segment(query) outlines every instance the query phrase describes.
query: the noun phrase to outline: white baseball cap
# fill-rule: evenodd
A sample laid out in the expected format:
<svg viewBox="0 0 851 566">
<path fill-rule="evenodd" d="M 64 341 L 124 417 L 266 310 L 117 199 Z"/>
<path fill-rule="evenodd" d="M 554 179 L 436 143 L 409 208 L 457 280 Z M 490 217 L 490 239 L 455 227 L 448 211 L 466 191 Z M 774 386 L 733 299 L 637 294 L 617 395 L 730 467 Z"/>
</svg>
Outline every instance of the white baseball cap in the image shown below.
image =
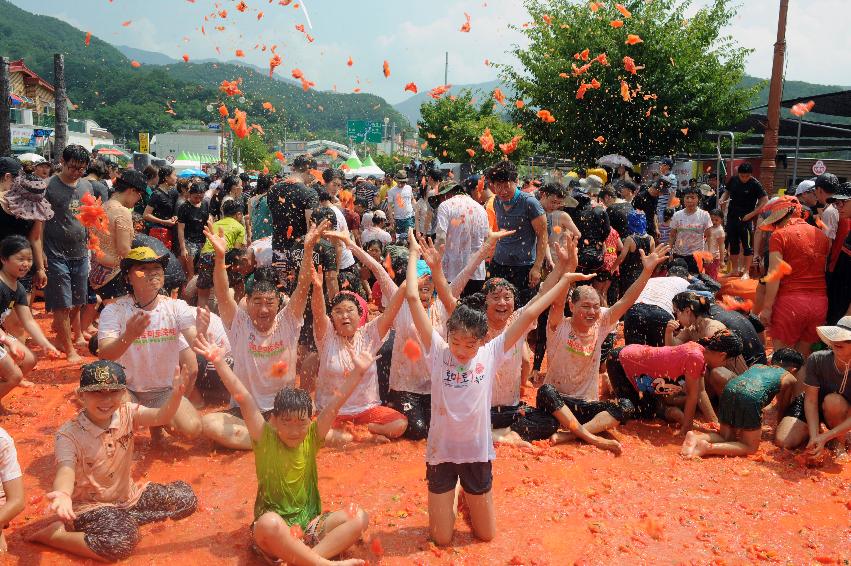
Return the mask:
<svg viewBox="0 0 851 566">
<path fill-rule="evenodd" d="M 799 183 L 797 187 L 795 192 L 795 196 L 797 196 L 815 190 L 815 180 L 808 179 Z"/>
</svg>

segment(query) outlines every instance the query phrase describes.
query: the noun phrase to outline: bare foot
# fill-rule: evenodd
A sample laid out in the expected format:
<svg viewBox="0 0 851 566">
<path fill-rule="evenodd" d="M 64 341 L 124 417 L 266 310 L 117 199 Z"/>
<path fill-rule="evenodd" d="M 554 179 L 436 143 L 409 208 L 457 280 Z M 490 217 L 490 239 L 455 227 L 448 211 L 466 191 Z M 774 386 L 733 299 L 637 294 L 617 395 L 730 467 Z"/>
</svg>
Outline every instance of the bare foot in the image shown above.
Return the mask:
<svg viewBox="0 0 851 566">
<path fill-rule="evenodd" d="M 845 443 L 835 439 L 836 440 L 831 441 L 830 448 L 833 454 L 835 459 L 842 462 L 849 460 L 849 455 L 846 449 Z"/>
<path fill-rule="evenodd" d="M 532 446 L 529 442 L 523 440 L 518 433 L 509 429 L 497 429 L 493 431 L 493 441 L 496 443 L 511 445 L 529 448 Z"/>
<path fill-rule="evenodd" d="M 711 443 L 704 439 L 698 437 L 695 444 L 692 454 L 691 458 L 700 458 L 704 456 L 709 450 L 711 446 Z"/>
<path fill-rule="evenodd" d="M 23 379 L 17 384 L 21 387 L 25 388 L 29 388 L 34 387 L 35 383 L 29 380 Z"/>
<path fill-rule="evenodd" d="M 622 447 L 620 443 L 613 439 L 606 439 L 598 437 L 592 444 L 596 447 L 603 450 L 609 451 L 613 453 L 617 456 L 621 455 L 622 451 Z"/>
<path fill-rule="evenodd" d="M 378 444 L 386 444 L 392 442 L 388 437 L 378 434 L 372 433 L 363 441 L 367 443 Z"/>
<path fill-rule="evenodd" d="M 69 364 L 77 364 L 82 363 L 83 359 L 76 351 L 72 351 L 71 353 L 67 353 L 66 360 Z"/>
<path fill-rule="evenodd" d="M 24 537 L 27 542 L 34 542 L 49 545 L 53 539 L 58 534 L 62 534 L 66 532 L 64 525 L 62 521 L 54 521 L 46 527 Z"/>
<path fill-rule="evenodd" d="M 696 444 L 699 437 L 695 431 L 689 431 L 686 435 L 685 439 L 681 448 L 681 455 L 686 458 L 691 458 L 694 454 L 694 449 Z"/>
<path fill-rule="evenodd" d="M 337 429 L 332 428 L 326 436 L 325 445 L 331 447 L 341 447 L 352 442 L 354 437 L 351 433 Z"/>
<path fill-rule="evenodd" d="M 566 443 L 574 441 L 576 438 L 574 434 L 570 432 L 558 431 L 550 436 L 550 441 L 553 445 Z"/>
</svg>

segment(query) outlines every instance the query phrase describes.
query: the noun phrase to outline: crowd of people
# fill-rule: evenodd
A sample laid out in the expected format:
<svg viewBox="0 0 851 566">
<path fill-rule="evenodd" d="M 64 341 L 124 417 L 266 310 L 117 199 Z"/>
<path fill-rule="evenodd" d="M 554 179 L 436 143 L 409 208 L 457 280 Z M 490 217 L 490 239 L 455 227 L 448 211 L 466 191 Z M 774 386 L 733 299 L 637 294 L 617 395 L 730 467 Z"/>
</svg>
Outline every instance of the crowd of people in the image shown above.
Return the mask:
<svg viewBox="0 0 851 566">
<path fill-rule="evenodd" d="M 462 180 L 433 167 L 410 166 L 380 178 L 347 178 L 345 170 L 319 169 L 310 155 L 296 157 L 287 175 L 215 173 L 208 178 L 179 179 L 172 166 L 122 170 L 74 145 L 65 148 L 58 166 L 0 156 L 0 399 L 26 381 L 41 356 L 82 363 L 82 353 L 99 359 L 81 366 L 78 393 L 80 412 L 55 432 L 56 475 L 48 499 L 57 519 L 29 539 L 84 558 L 112 561 L 131 555 L 145 523 L 189 517 L 198 505 L 191 484 L 136 484 L 131 479 L 135 434 L 147 427 L 156 445 L 169 436 L 255 454 L 258 487 L 251 532 L 253 548 L 263 559 L 294 564 L 328 564 L 360 539 L 370 520 L 362 508 L 321 511 L 316 455 L 324 445 L 424 440 L 430 533 L 436 545 L 451 545 L 459 501 L 463 497 L 474 536 L 487 542 L 497 533 L 492 488 L 493 445 L 584 442 L 620 456 L 624 448 L 610 432 L 630 421 L 659 419 L 673 423 L 685 457 L 746 456 L 760 449 L 767 407 L 775 404 L 774 444 L 818 459 L 830 451 L 845 459 L 851 433 L 851 184 L 825 173 L 771 199 L 745 162 L 726 183 L 678 183 L 668 158 L 645 180 L 630 168 L 575 170 L 557 180 L 521 179 L 508 159 Z M 21 512 L 26 499 L 12 435 L 0 427 L 0 526 Z M 54 336 L 49 340 L 33 318 L 31 304 L 41 294 Z M 212 391 L 227 390 L 230 406 L 204 409 Z M 730 280 L 754 296 L 736 298 Z"/>
</svg>

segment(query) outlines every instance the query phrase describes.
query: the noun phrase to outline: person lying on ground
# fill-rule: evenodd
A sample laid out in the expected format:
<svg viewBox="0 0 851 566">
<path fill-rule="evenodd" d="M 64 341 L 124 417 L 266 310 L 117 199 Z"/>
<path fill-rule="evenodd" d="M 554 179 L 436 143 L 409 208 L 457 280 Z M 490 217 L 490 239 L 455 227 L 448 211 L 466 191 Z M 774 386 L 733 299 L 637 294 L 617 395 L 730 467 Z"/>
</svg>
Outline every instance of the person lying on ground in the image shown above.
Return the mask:
<svg viewBox="0 0 851 566">
<path fill-rule="evenodd" d="M 226 388 L 240 405 L 254 454 L 258 486 L 251 529 L 254 550 L 271 564 L 280 561 L 297 566 L 309 566 L 336 563 L 353 566 L 363 564 L 362 560 L 330 561 L 359 541 L 368 524 L 368 515 L 353 503 L 349 509 L 323 513 L 319 492 L 316 456 L 330 430 L 338 412 L 345 402 L 374 370 L 375 358 L 363 350 L 352 356 L 351 370 L 313 421 L 313 403 L 308 391 L 287 386 L 276 393 L 272 409 L 266 414 L 255 402 L 253 396 L 224 360 L 221 349 L 209 344 L 203 335 L 199 334 L 194 345 L 196 351 L 214 364 Z"/>
<path fill-rule="evenodd" d="M 718 433 L 705 433 L 692 430 L 687 433 L 681 451 L 683 457 L 701 457 L 709 455 L 730 456 L 746 456 L 757 452 L 762 436 L 762 412 L 776 396 L 778 414 L 783 415 L 793 398 L 797 382 L 795 376 L 805 361 L 800 353 L 790 348 L 783 348 L 773 353 L 770 366 L 757 364 L 727 382 L 720 399 L 718 412 L 720 427 Z"/>
<path fill-rule="evenodd" d="M 140 540 L 139 525 L 167 519 L 178 520 L 189 516 L 197 509 L 197 499 L 191 487 L 185 481 L 176 481 L 165 485 L 149 482 L 138 484 L 132 480 L 131 470 L 134 458 L 134 428 L 163 426 L 171 421 L 180 406 L 188 380 L 188 368 L 178 367 L 174 372 L 172 386 L 167 402 L 158 408 L 150 408 L 126 401 L 126 377 L 121 366 L 113 361 L 101 360 L 82 366 L 78 395 L 83 408 L 77 416 L 60 427 L 56 434 L 55 457 L 58 465 L 52 491 L 45 496 L 50 502 L 49 508 L 59 519 L 28 537 L 28 541 L 40 543 L 85 558 L 103 561 L 116 561 L 128 558 Z"/>
</svg>

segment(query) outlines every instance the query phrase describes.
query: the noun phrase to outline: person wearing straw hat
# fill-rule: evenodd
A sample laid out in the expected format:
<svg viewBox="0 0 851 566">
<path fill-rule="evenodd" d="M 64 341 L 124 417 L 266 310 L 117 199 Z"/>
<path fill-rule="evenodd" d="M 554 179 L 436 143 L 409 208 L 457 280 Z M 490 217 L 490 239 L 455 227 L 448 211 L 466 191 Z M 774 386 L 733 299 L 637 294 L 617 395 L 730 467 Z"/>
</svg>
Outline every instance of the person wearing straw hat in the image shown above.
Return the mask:
<svg viewBox="0 0 851 566">
<path fill-rule="evenodd" d="M 769 241 L 769 262 L 768 273 L 773 274 L 759 280 L 766 287 L 759 320 L 770 326 L 773 348 L 793 347 L 806 357 L 811 351 L 812 344 L 817 341 L 816 327 L 825 323 L 827 312 L 827 289 L 825 275 L 825 266 L 831 243 L 821 230 L 806 223 L 801 217 L 801 204 L 792 196 L 782 196 L 771 205 L 769 216 L 762 221 L 759 229 L 772 232 Z"/>
<path fill-rule="evenodd" d="M 847 445 L 851 440 L 851 356 L 851 316 L 845 316 L 834 325 L 817 327 L 818 335 L 830 349 L 813 353 L 807 360 L 798 380 L 804 383 L 804 393 L 796 398 L 784 415 L 778 426 L 775 442 L 780 447 L 790 449 L 798 447 L 806 441 L 807 454 L 818 457 L 826 446 L 830 447 L 838 457 L 847 457 Z M 821 423 L 825 423 L 827 430 L 820 432 Z"/>
</svg>

